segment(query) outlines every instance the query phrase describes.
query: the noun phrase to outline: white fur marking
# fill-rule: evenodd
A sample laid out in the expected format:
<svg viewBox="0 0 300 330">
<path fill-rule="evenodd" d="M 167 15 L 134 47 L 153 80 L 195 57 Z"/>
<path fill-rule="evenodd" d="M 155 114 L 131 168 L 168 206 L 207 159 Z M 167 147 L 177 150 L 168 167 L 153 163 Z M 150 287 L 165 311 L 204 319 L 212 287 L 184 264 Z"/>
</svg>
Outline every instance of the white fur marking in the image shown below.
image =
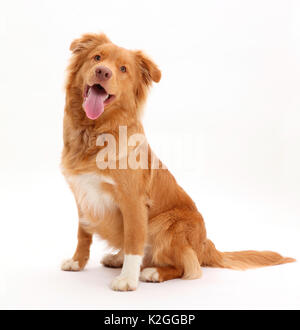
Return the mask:
<svg viewBox="0 0 300 330">
<path fill-rule="evenodd" d="M 112 178 L 95 173 L 87 173 L 83 174 L 67 176 L 67 180 L 73 189 L 75 194 L 76 199 L 81 208 L 83 212 L 92 212 L 96 216 L 102 217 L 106 211 L 112 209 L 115 205 L 114 201 L 111 195 L 101 189 L 101 183 L 107 183 L 112 185 L 116 184 L 115 183 Z"/>
<path fill-rule="evenodd" d="M 129 291 L 137 289 L 140 272 L 140 269 L 143 257 L 139 255 L 125 255 L 124 260 L 123 267 L 120 275 L 113 280 L 111 284 L 111 288 L 114 290 L 119 291 Z"/>
<path fill-rule="evenodd" d="M 73 259 L 68 259 L 70 260 L 66 260 L 62 263 L 61 268 L 64 271 L 79 271 L 80 269 L 78 261 L 74 261 Z"/>
<path fill-rule="evenodd" d="M 141 273 L 140 278 L 141 281 L 148 282 L 159 282 L 159 274 L 156 268 L 154 267 L 150 267 L 148 268 L 144 268 Z"/>
</svg>

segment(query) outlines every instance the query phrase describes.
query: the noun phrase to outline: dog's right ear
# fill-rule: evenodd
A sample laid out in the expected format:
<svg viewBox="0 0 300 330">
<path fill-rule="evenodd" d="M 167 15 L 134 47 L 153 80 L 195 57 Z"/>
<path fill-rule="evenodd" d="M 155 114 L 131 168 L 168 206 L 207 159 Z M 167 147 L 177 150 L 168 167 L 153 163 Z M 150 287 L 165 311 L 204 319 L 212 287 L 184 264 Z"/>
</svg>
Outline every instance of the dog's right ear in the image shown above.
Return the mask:
<svg viewBox="0 0 300 330">
<path fill-rule="evenodd" d="M 79 53 L 84 50 L 88 49 L 91 47 L 95 47 L 102 44 L 107 43 L 112 43 L 106 35 L 102 33 L 103 34 L 85 34 L 81 37 L 73 41 L 70 46 L 70 50 L 75 54 Z"/>
</svg>

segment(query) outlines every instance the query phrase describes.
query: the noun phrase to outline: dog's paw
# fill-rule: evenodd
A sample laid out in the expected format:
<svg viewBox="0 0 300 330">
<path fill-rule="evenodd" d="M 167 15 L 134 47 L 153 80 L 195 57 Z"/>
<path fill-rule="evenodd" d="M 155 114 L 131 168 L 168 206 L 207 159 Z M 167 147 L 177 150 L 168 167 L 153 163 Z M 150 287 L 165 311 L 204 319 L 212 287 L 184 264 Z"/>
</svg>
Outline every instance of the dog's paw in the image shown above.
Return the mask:
<svg viewBox="0 0 300 330">
<path fill-rule="evenodd" d="M 105 256 L 104 257 L 101 261 L 102 264 L 106 267 L 117 268 L 121 268 L 123 264 L 123 256 L 121 256 L 118 254 L 109 254 Z"/>
<path fill-rule="evenodd" d="M 153 267 L 154 268 L 150 267 L 152 268 L 148 267 L 150 268 L 144 268 L 141 273 L 140 276 L 140 280 L 144 282 L 160 282 L 159 278 L 159 274 L 157 270 L 157 268 Z"/>
<path fill-rule="evenodd" d="M 71 259 L 63 261 L 61 265 L 61 269 L 64 271 L 80 271 L 79 262 L 77 261 L 72 260 L 74 259 Z"/>
<path fill-rule="evenodd" d="M 114 279 L 111 284 L 111 288 L 115 291 L 133 291 L 137 289 L 138 284 L 138 280 L 122 275 L 120 275 Z"/>
</svg>

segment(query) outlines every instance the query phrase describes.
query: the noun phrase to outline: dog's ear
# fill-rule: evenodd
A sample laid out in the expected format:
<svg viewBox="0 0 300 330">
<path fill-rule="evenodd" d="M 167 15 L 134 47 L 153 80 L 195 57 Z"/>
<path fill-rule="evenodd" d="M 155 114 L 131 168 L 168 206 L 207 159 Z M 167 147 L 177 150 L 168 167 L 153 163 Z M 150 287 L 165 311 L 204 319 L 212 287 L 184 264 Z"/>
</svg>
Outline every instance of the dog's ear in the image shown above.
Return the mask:
<svg viewBox="0 0 300 330">
<path fill-rule="evenodd" d="M 75 54 L 82 52 L 82 51 L 90 48 L 91 47 L 95 47 L 102 44 L 107 43 L 111 43 L 111 42 L 108 37 L 104 34 L 84 34 L 83 36 L 73 41 L 70 46 L 70 50 Z"/>
<path fill-rule="evenodd" d="M 138 66 L 139 71 L 140 70 L 143 81 L 147 86 L 151 85 L 152 80 L 153 81 L 157 83 L 160 81 L 161 77 L 161 72 L 156 64 L 148 57 L 141 51 L 137 51 L 135 52 L 136 58 L 136 62 Z"/>
</svg>

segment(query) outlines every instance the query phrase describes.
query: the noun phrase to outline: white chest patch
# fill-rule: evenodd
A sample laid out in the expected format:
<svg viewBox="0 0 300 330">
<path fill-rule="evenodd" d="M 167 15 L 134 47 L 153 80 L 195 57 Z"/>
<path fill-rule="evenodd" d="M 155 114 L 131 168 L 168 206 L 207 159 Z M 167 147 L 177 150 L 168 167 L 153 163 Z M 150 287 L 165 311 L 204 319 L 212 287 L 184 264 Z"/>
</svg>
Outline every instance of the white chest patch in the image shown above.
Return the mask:
<svg viewBox="0 0 300 330">
<path fill-rule="evenodd" d="M 92 213 L 95 217 L 99 218 L 103 217 L 105 213 L 116 207 L 116 205 L 111 195 L 106 191 L 101 188 L 101 183 L 107 183 L 115 186 L 115 182 L 109 177 L 105 176 L 95 173 L 84 173 L 86 174 L 72 175 L 66 177 L 74 192 L 76 200 L 79 205 L 81 209 L 84 213 Z"/>
</svg>

